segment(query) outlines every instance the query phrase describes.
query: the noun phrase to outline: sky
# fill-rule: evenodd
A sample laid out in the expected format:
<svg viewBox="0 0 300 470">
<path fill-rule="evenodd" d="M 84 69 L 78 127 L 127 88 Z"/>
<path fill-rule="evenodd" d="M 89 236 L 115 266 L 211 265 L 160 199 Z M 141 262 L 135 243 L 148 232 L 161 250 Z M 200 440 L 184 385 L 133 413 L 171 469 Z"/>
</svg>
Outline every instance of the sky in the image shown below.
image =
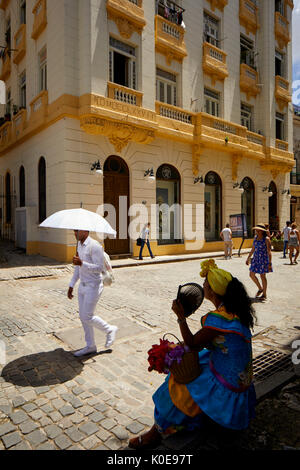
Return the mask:
<svg viewBox="0 0 300 470">
<path fill-rule="evenodd" d="M 292 98 L 293 104 L 300 105 L 300 0 L 294 0 L 294 4 L 292 24 L 292 36 L 293 58 L 293 82 L 292 86 L 293 90 L 293 94 Z"/>
<path fill-rule="evenodd" d="M 292 93 L 292 98 L 293 104 L 300 105 L 300 0 L 294 0 L 294 5 L 292 21 L 292 37 L 293 59 L 293 72 Z M 5 103 L 5 90 L 4 83 L 0 81 L 0 103 Z"/>
</svg>

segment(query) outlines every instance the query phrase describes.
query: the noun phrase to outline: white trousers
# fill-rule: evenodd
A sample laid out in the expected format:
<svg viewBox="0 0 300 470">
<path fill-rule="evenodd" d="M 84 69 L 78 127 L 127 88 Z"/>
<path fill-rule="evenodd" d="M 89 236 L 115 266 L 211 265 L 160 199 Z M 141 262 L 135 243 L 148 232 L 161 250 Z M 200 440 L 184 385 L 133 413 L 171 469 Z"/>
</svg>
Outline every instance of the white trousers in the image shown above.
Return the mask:
<svg viewBox="0 0 300 470">
<path fill-rule="evenodd" d="M 81 282 L 79 286 L 78 292 L 79 312 L 80 319 L 84 330 L 87 347 L 92 348 L 96 346 L 95 342 L 94 331 L 94 326 L 107 334 L 111 331 L 111 326 L 99 317 L 94 315 L 94 313 L 98 300 L 99 300 L 103 290 L 103 283 L 98 284 L 84 283 Z"/>
</svg>

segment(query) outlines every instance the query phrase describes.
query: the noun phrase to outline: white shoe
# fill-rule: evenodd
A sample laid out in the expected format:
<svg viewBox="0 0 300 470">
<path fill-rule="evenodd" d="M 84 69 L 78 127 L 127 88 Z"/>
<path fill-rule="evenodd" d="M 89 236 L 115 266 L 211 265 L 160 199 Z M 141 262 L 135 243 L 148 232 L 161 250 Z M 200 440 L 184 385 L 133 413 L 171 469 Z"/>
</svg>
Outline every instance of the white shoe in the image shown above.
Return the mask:
<svg viewBox="0 0 300 470">
<path fill-rule="evenodd" d="M 116 326 L 112 326 L 111 330 L 107 335 L 105 347 L 107 348 L 111 347 L 115 339 L 116 334 L 118 330 L 118 327 Z"/>
<path fill-rule="evenodd" d="M 73 354 L 75 357 L 79 357 L 90 354 L 98 352 L 96 347 L 86 347 L 78 351 Z"/>
</svg>

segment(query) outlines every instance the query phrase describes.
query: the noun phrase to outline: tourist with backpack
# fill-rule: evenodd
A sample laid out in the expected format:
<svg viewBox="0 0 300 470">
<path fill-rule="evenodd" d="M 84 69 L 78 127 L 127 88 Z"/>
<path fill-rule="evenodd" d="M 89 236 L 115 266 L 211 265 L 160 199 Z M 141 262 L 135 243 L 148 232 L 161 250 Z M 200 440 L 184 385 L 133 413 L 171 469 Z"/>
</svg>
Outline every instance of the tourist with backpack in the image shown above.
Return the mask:
<svg viewBox="0 0 300 470">
<path fill-rule="evenodd" d="M 106 334 L 106 342 L 105 347 L 110 348 L 114 341 L 118 327 L 109 324 L 99 317 L 94 314 L 97 304 L 101 296 L 103 289 L 103 277 L 107 279 L 109 276 L 111 280 L 106 280 L 106 285 L 110 285 L 112 279 L 111 266 L 109 262 L 109 257 L 104 255 L 104 251 L 99 242 L 91 238 L 88 231 L 75 230 L 74 233 L 78 243 L 77 252 L 73 259 L 73 263 L 75 266 L 74 274 L 70 283 L 67 296 L 71 300 L 73 297 L 73 290 L 76 283 L 80 278 L 80 283 L 78 291 L 79 313 L 85 335 L 86 347 L 74 353 L 74 356 L 79 357 L 97 352 L 94 333 L 94 327 L 99 329 Z"/>
</svg>

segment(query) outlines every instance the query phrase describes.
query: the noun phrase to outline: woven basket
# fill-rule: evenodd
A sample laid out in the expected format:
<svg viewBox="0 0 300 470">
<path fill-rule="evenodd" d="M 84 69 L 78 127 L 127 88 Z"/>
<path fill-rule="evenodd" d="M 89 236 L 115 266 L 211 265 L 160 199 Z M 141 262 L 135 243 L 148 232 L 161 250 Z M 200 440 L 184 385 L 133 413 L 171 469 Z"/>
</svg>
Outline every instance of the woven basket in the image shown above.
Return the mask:
<svg viewBox="0 0 300 470">
<path fill-rule="evenodd" d="M 180 363 L 178 363 L 175 360 L 170 368 L 170 371 L 174 377 L 176 382 L 182 384 L 186 384 L 194 380 L 199 376 L 201 372 L 201 368 L 199 362 L 198 351 L 192 351 L 188 352 L 185 352 Z M 166 333 L 163 337 L 164 341 L 166 336 L 167 335 L 171 335 L 175 337 L 179 345 L 185 344 L 179 340 L 176 336 L 170 333 Z"/>
</svg>

